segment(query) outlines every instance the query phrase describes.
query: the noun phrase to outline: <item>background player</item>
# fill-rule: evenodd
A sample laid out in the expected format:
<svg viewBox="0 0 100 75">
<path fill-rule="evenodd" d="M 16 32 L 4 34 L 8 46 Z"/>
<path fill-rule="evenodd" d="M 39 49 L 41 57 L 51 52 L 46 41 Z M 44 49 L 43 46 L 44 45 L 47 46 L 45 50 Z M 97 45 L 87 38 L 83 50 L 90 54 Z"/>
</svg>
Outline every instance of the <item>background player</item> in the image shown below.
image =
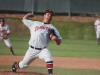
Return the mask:
<svg viewBox="0 0 100 75">
<path fill-rule="evenodd" d="M 97 45 L 99 45 L 100 43 L 100 15 L 96 21 L 95 21 L 94 25 L 95 25 L 94 29 L 96 33 L 97 41 Z"/>
<path fill-rule="evenodd" d="M 33 17 L 34 15 L 31 13 L 26 14 L 23 18 L 22 22 L 29 28 L 31 36 L 30 39 L 29 43 L 29 47 L 22 61 L 18 62 L 14 62 L 12 66 L 12 72 L 16 72 L 16 69 L 19 68 L 21 69 L 29 66 L 32 61 L 33 61 L 38 57 L 41 59 L 45 60 L 47 69 L 48 69 L 48 73 L 49 75 L 53 75 L 53 59 L 51 54 L 48 48 L 47 49 L 48 45 L 48 44 L 50 40 L 54 40 L 58 46 L 59 44 L 60 46 L 62 38 L 61 37 L 57 29 L 51 24 L 50 25 L 50 21 L 51 21 L 54 14 L 52 10 L 46 10 L 44 14 L 44 18 L 43 22 L 28 20 L 29 17 Z"/>
<path fill-rule="evenodd" d="M 1 18 L 0 21 L 0 41 L 4 40 L 5 43 L 9 48 L 13 56 L 14 55 L 15 55 L 13 51 L 12 45 L 8 36 L 9 36 L 10 30 L 8 25 L 6 24 L 5 23 L 5 19 Z"/>
</svg>

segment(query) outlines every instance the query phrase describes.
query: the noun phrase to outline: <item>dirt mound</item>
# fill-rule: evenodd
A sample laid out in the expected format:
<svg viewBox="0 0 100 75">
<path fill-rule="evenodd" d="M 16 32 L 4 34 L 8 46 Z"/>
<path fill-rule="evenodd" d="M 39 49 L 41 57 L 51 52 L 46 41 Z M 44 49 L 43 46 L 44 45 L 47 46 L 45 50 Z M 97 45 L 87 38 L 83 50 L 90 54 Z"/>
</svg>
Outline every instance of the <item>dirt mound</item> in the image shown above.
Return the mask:
<svg viewBox="0 0 100 75">
<path fill-rule="evenodd" d="M 39 72 L 33 71 L 31 71 L 21 70 L 14 73 L 15 72 L 11 72 L 11 70 L 6 70 L 2 69 L 1 71 L 0 69 L 0 75 L 47 75 L 49 74 Z"/>
</svg>

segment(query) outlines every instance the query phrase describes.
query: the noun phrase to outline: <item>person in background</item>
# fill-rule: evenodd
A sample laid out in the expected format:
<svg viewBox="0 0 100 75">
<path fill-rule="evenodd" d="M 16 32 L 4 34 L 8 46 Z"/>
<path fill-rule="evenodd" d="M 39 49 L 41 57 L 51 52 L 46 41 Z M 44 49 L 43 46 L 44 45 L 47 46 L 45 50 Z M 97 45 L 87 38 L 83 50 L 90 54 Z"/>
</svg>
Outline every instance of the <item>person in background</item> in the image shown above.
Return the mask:
<svg viewBox="0 0 100 75">
<path fill-rule="evenodd" d="M 97 43 L 98 46 L 100 43 L 100 15 L 96 20 L 94 24 L 94 29 L 96 33 Z"/>
<path fill-rule="evenodd" d="M 5 24 L 5 20 L 6 19 L 2 18 L 0 20 L 0 41 L 4 40 L 5 44 L 9 47 L 10 50 L 12 55 L 15 55 L 13 49 L 12 45 L 8 36 L 9 36 L 10 32 L 10 30 L 8 24 Z"/>
</svg>

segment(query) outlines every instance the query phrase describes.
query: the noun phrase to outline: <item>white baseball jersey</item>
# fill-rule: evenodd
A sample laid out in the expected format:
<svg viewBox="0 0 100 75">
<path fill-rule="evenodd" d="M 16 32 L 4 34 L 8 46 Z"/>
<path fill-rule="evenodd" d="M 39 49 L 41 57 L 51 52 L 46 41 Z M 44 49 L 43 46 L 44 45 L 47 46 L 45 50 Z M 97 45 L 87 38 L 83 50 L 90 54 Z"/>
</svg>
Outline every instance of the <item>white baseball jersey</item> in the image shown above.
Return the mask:
<svg viewBox="0 0 100 75">
<path fill-rule="evenodd" d="M 10 30 L 8 25 L 6 24 L 2 27 L 0 23 L 0 38 L 4 38 L 2 37 L 8 33 L 10 33 Z"/>
<path fill-rule="evenodd" d="M 47 47 L 50 40 L 48 36 L 48 30 L 53 29 L 54 29 L 54 30 L 56 34 L 59 39 L 62 39 L 59 34 L 56 28 L 51 24 L 45 24 L 42 22 L 37 21 L 33 21 L 25 19 L 24 22 L 24 23 L 30 30 L 31 37 L 30 38 L 29 45 L 34 47 L 41 48 Z"/>
<path fill-rule="evenodd" d="M 99 30 L 100 32 L 100 20 L 96 20 L 94 24 L 96 27 L 98 32 Z"/>
<path fill-rule="evenodd" d="M 94 24 L 96 29 L 97 29 L 96 32 L 96 37 L 99 38 L 100 38 L 100 20 L 98 19 L 97 19 Z"/>
</svg>

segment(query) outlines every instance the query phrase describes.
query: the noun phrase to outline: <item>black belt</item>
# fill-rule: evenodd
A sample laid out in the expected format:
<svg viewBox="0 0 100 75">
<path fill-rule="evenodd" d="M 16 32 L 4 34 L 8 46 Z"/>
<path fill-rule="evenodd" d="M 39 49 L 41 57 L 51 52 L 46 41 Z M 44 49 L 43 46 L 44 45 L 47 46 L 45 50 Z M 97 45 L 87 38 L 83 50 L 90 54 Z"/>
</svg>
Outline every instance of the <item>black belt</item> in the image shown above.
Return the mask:
<svg viewBox="0 0 100 75">
<path fill-rule="evenodd" d="M 45 48 L 47 47 L 42 48 L 38 48 L 31 46 L 30 47 L 34 49 L 41 50 Z"/>
</svg>

